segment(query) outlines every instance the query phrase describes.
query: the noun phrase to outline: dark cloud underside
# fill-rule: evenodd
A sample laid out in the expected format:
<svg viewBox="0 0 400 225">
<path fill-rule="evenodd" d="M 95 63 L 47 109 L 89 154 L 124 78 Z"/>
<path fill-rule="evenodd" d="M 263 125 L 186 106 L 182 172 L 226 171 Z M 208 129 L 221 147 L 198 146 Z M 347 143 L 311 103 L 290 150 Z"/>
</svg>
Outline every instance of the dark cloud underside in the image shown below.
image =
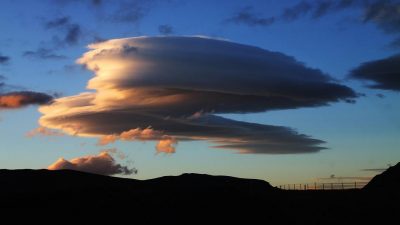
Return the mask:
<svg viewBox="0 0 400 225">
<path fill-rule="evenodd" d="M 24 106 L 35 104 L 36 105 L 41 105 L 49 103 L 53 98 L 53 97 L 47 94 L 38 92 L 26 91 L 20 91 L 18 92 L 17 92 L 0 93 L 0 109 L 16 108 L 20 108 Z"/>
<path fill-rule="evenodd" d="M 355 79 L 368 81 L 373 83 L 367 86 L 374 89 L 382 89 L 387 90 L 400 91 L 400 55 L 395 55 L 390 57 L 383 59 L 372 61 L 367 62 L 362 64 L 356 68 L 351 71 L 350 77 Z"/>
</svg>

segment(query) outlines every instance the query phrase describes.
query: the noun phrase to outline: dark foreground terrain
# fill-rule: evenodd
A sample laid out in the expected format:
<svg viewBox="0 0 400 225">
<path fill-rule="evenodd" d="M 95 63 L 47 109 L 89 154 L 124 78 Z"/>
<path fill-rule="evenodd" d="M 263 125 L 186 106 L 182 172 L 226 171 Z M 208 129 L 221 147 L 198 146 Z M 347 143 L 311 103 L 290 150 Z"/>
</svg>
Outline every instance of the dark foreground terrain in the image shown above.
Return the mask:
<svg viewBox="0 0 400 225">
<path fill-rule="evenodd" d="M 394 218 L 394 224 L 398 224 L 400 216 L 400 163 L 374 178 L 363 190 L 327 191 L 286 191 L 275 188 L 265 181 L 221 176 L 215 176 L 195 174 L 184 174 L 180 176 L 163 177 L 145 181 L 117 178 L 65 170 L 59 171 L 37 170 L 0 170 L 0 206 L 4 208 L 14 208 L 21 212 L 40 212 L 38 218 L 23 215 L 14 219 L 37 219 L 51 216 L 55 212 L 69 212 L 56 224 L 72 223 L 67 219 L 76 214 L 86 215 L 85 221 L 92 223 L 104 222 L 112 218 L 113 224 L 120 224 L 121 218 L 130 220 L 129 224 L 136 224 L 140 220 L 146 220 L 145 224 L 156 221 L 171 224 L 178 222 L 189 224 L 196 223 L 211 224 L 218 223 L 226 224 L 231 222 L 245 224 L 384 224 Z M 107 215 L 98 212 L 108 211 Z"/>
</svg>

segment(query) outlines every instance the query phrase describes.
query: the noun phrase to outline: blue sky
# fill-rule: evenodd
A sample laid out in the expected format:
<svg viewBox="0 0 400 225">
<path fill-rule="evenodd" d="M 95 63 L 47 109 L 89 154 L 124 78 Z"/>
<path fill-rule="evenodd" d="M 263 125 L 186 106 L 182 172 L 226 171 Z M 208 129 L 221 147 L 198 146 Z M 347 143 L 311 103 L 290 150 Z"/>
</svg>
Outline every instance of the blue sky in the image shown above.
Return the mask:
<svg viewBox="0 0 400 225">
<path fill-rule="evenodd" d="M 285 9 L 295 6 L 300 1 L 124 1 L 96 1 L 5 0 L 0 2 L 0 55 L 10 57 L 7 62 L 0 64 L 0 74 L 5 77 L 5 83 L 22 87 L 28 90 L 49 93 L 59 93 L 63 96 L 74 95 L 86 91 L 87 82 L 93 77 L 93 73 L 74 63 L 87 49 L 87 45 L 99 39 L 104 40 L 129 37 L 167 35 L 159 33 L 159 26 L 164 25 L 172 29 L 169 35 L 178 36 L 201 35 L 228 40 L 237 43 L 259 47 L 271 51 L 277 51 L 293 57 L 310 67 L 320 69 L 343 84 L 364 95 L 356 99 L 356 103 L 352 104 L 341 102 L 327 106 L 241 114 L 223 114 L 228 118 L 241 121 L 290 127 L 300 132 L 324 141 L 329 149 L 314 153 L 300 154 L 236 154 L 232 151 L 212 148 L 207 141 L 179 141 L 175 155 L 155 154 L 154 141 L 118 142 L 112 145 L 125 153 L 139 171 L 133 178 L 143 179 L 167 175 L 175 175 L 187 172 L 218 174 L 265 179 L 276 185 L 288 183 L 309 182 L 318 177 L 341 176 L 373 176 L 373 172 L 361 171 L 370 168 L 384 168 L 399 161 L 400 131 L 400 98 L 398 91 L 365 88 L 366 81 L 348 79 L 351 70 L 366 62 L 389 57 L 399 52 L 399 48 L 388 45 L 398 37 L 400 32 L 386 32 L 377 20 L 363 21 L 365 9 L 363 4 L 329 12 L 318 18 L 313 18 L 311 10 L 290 21 L 280 18 Z M 52 137 L 25 137 L 27 132 L 38 127 L 38 120 L 41 115 L 37 110 L 37 106 L 29 106 L 20 109 L 0 110 L 0 133 L 2 144 L 0 151 L 0 163 L 3 168 L 45 168 L 61 157 L 69 159 L 98 153 L 103 147 L 95 145 L 98 139 L 72 136 Z M 68 18 L 69 26 L 79 25 L 80 33 L 74 43 L 65 43 L 66 28 L 48 28 L 49 23 L 63 17 Z M 275 17 L 273 24 L 250 24 L 248 20 L 231 20 L 241 12 L 249 12 L 255 19 Z M 50 49 L 53 55 L 64 56 L 59 59 L 23 56 L 26 51 L 35 51 L 41 48 Z M 126 12 L 133 18 L 118 18 Z M 399 1 L 387 1 L 395 5 L 399 6 Z M 383 94 L 383 98 L 376 95 Z"/>
</svg>

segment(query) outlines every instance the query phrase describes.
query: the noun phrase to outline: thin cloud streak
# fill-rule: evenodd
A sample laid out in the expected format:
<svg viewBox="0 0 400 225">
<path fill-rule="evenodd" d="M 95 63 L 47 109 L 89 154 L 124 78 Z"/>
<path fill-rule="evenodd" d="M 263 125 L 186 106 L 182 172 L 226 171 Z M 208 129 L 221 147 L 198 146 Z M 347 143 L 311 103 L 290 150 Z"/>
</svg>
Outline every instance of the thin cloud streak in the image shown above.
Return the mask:
<svg viewBox="0 0 400 225">
<path fill-rule="evenodd" d="M 68 58 L 66 56 L 57 54 L 53 52 L 53 50 L 45 48 L 39 48 L 35 50 L 24 51 L 22 55 L 25 57 L 37 59 L 50 59 L 59 60 Z"/>
<path fill-rule="evenodd" d="M 40 126 L 28 132 L 27 132 L 26 136 L 30 138 L 37 136 L 64 136 L 65 134 L 57 130 L 53 130 L 43 127 Z"/>
<path fill-rule="evenodd" d="M 274 17 L 270 17 L 266 18 L 265 17 L 261 17 L 255 14 L 252 7 L 245 7 L 237 12 L 230 18 L 229 18 L 225 21 L 237 24 L 244 24 L 250 26 L 268 26 L 274 23 L 275 22 L 275 18 Z"/>
</svg>

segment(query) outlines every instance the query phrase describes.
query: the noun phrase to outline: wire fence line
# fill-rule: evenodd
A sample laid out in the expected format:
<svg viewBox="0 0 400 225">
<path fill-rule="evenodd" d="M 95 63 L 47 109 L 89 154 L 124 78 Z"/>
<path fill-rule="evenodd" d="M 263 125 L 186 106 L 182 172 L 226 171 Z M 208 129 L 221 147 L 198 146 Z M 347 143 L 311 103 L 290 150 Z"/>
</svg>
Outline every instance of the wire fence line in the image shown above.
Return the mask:
<svg viewBox="0 0 400 225">
<path fill-rule="evenodd" d="M 329 183 L 322 183 L 314 182 L 316 183 L 296 184 L 288 184 L 276 186 L 279 188 L 283 190 L 343 190 L 356 189 L 360 189 L 364 187 L 368 182 L 364 182 L 361 181 L 357 182 L 349 182 Z"/>
</svg>

